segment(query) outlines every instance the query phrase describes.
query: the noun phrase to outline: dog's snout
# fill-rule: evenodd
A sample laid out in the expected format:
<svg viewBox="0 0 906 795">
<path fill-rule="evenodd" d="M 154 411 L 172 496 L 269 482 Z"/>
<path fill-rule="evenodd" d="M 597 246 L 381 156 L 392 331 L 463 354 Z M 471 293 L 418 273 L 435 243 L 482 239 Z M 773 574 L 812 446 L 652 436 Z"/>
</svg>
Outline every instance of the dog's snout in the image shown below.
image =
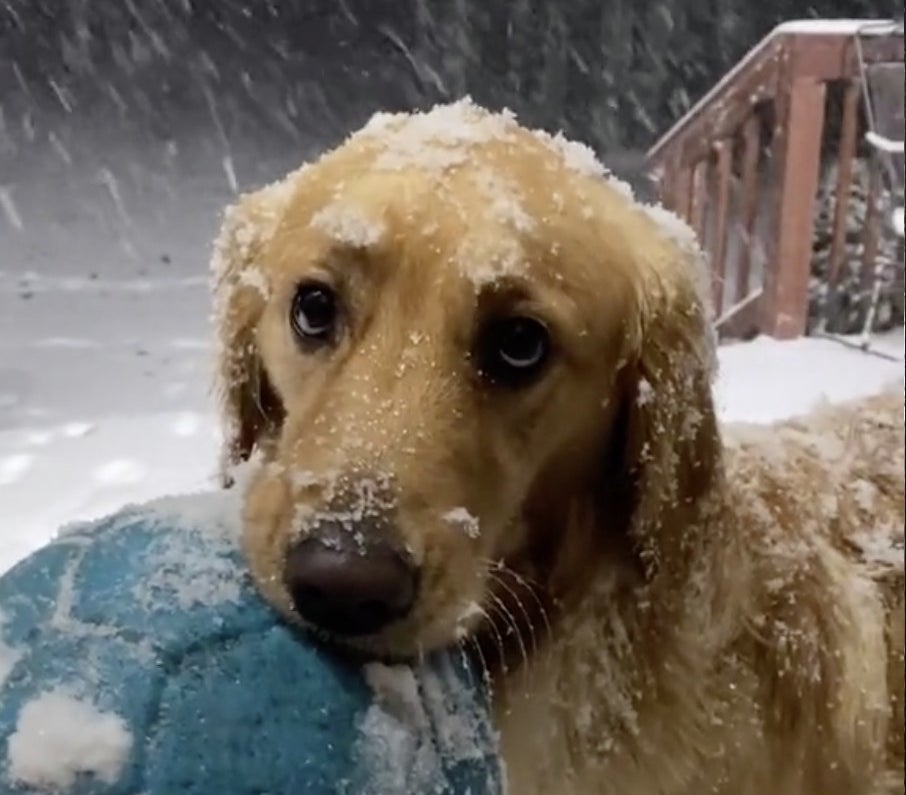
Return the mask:
<svg viewBox="0 0 906 795">
<path fill-rule="evenodd" d="M 351 636 L 372 634 L 406 615 L 413 607 L 417 586 L 417 570 L 407 558 L 381 537 L 363 538 L 365 534 L 346 531 L 323 533 L 315 532 L 289 550 L 285 566 L 284 579 L 295 609 L 302 618 L 327 631 L 338 635 Z"/>
</svg>

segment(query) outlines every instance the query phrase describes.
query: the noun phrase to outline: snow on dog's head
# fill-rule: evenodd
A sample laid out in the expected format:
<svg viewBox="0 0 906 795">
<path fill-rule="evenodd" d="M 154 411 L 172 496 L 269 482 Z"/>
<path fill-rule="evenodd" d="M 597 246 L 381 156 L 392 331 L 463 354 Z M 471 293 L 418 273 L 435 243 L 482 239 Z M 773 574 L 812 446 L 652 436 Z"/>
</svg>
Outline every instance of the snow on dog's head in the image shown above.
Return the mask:
<svg viewBox="0 0 906 795">
<path fill-rule="evenodd" d="M 390 655 L 415 653 L 488 628 L 486 617 L 510 603 L 506 616 L 532 613 L 517 607 L 540 602 L 517 594 L 527 581 L 553 602 L 586 587 L 584 572 L 606 561 L 634 572 L 663 561 L 670 545 L 657 535 L 665 514 L 710 478 L 717 455 L 709 386 L 715 364 L 701 253 L 689 228 L 667 211 L 643 205 L 580 143 L 522 126 L 510 112 L 492 113 L 466 100 L 414 114 L 379 114 L 332 151 L 273 186 L 247 196 L 229 214 L 216 251 L 219 363 L 228 467 L 256 452 L 262 461 L 245 494 L 245 545 L 259 584 L 279 609 L 338 640 Z M 459 510 L 481 532 L 464 532 L 449 518 Z"/>
</svg>

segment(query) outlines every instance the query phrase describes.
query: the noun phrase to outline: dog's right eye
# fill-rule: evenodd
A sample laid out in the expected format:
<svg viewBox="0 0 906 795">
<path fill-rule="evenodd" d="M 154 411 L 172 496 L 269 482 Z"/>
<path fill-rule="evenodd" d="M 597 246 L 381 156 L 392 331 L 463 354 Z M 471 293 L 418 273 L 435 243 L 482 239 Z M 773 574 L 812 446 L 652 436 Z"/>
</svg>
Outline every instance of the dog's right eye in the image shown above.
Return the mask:
<svg viewBox="0 0 906 795">
<path fill-rule="evenodd" d="M 336 293 L 329 286 L 316 282 L 308 282 L 298 287 L 292 303 L 290 321 L 294 332 L 299 338 L 308 342 L 329 341 L 335 330 L 338 313 Z"/>
<path fill-rule="evenodd" d="M 495 385 L 518 387 L 526 385 L 534 380 L 544 368 L 550 352 L 550 339 L 546 327 L 539 321 L 529 317 L 516 316 L 496 319 L 485 326 L 479 338 L 476 352 L 479 371 L 486 380 Z"/>
</svg>

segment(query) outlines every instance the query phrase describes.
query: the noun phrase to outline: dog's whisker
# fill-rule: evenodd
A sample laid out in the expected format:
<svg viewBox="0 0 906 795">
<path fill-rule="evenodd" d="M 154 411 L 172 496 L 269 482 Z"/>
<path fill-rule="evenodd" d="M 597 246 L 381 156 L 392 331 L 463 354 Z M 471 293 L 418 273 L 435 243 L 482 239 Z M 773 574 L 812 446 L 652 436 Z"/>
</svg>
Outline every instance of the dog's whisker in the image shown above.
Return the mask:
<svg viewBox="0 0 906 795">
<path fill-rule="evenodd" d="M 540 589 L 543 589 L 543 584 L 539 581 L 529 575 L 524 574 L 520 574 L 503 560 L 498 558 L 496 559 L 484 557 L 479 559 L 490 570 L 510 574 L 520 580 L 522 584 Z"/>
<path fill-rule="evenodd" d="M 539 640 L 535 629 L 535 624 L 530 613 L 521 599 L 514 589 L 501 577 L 497 573 L 493 571 L 489 573 L 493 582 L 507 592 L 523 615 L 525 621 L 525 625 L 528 629 L 530 636 L 533 652 L 538 653 L 540 646 Z"/>
<path fill-rule="evenodd" d="M 508 674 L 509 670 L 506 659 L 505 646 L 503 638 L 495 621 L 493 614 L 483 607 L 478 606 L 478 610 L 487 624 L 494 638 L 500 660 L 500 668 L 503 674 Z"/>
<path fill-rule="evenodd" d="M 552 646 L 548 643 L 543 643 L 532 615 L 518 595 L 515 589 L 511 586 L 494 571 L 491 575 L 499 586 L 506 590 L 522 611 L 525 617 L 525 621 L 531 636 L 533 651 L 530 663 L 535 664 L 543 660 L 545 664 L 549 663 L 553 656 Z M 550 625 L 544 608 L 539 598 L 532 588 L 531 591 L 538 605 L 538 612 L 541 616 L 546 626 L 546 638 L 550 638 Z"/>
<path fill-rule="evenodd" d="M 501 564 L 495 573 L 495 580 L 515 594 L 515 589 L 501 576 L 501 572 L 511 577 L 513 582 L 522 589 L 528 592 L 533 600 L 537 610 L 537 614 L 543 623 L 543 628 L 536 632 L 536 621 L 529 619 L 529 625 L 536 643 L 536 650 L 547 663 L 553 658 L 553 647 L 548 643 L 542 643 L 538 636 L 543 634 L 543 639 L 549 639 L 552 635 L 552 626 L 547 608 L 536 587 L 531 586 L 527 578 L 523 577 L 517 572 Z M 518 597 L 514 596 L 527 613 L 528 609 Z"/>
<path fill-rule="evenodd" d="M 492 682 L 490 669 L 478 639 L 474 635 L 469 635 L 459 641 L 460 643 L 467 642 L 471 644 L 475 649 L 481 668 L 481 675 L 484 686 L 490 688 Z"/>
<path fill-rule="evenodd" d="M 461 659 L 472 680 L 472 670 L 471 663 L 475 663 L 475 657 L 471 656 L 467 648 L 467 644 L 474 646 L 477 652 L 477 661 L 480 666 L 479 676 L 483 687 L 487 688 L 489 695 L 492 690 L 492 683 L 490 673 L 482 653 L 480 647 L 475 638 L 471 636 L 464 636 L 457 641 L 456 647 L 459 651 Z"/>
<path fill-rule="evenodd" d="M 493 561 L 485 558 L 485 563 L 488 567 L 489 572 L 494 574 L 499 582 L 501 573 L 513 578 L 515 582 L 527 591 L 537 606 L 539 615 L 544 623 L 547 636 L 551 636 L 552 628 L 547 609 L 538 593 L 541 585 L 530 578 L 519 573 L 501 561 Z"/>
<path fill-rule="evenodd" d="M 541 641 L 532 612 L 528 608 L 524 600 L 519 595 L 518 590 L 528 590 L 536 606 L 536 610 L 544 624 L 545 637 L 550 637 L 551 627 L 546 609 L 538 593 L 538 589 L 530 586 L 526 578 L 509 568 L 501 561 L 492 561 L 485 559 L 485 564 L 492 582 L 508 595 L 525 617 L 525 623 L 531 635 L 531 641 L 534 654 L 533 659 L 539 654 L 549 657 L 551 653 L 551 647 L 547 645 L 542 653 L 541 648 Z M 507 577 L 512 577 L 513 581 L 519 588 L 507 582 Z"/>
<path fill-rule="evenodd" d="M 529 655 L 518 623 L 513 615 L 502 600 L 497 596 L 492 593 L 489 595 L 493 602 L 506 627 L 510 628 L 514 634 L 519 647 L 524 669 L 527 669 L 529 664 Z"/>
<path fill-rule="evenodd" d="M 549 616 L 548 610 L 536 589 L 532 586 L 516 572 L 510 569 L 506 569 L 507 573 L 513 577 L 518 583 L 522 585 L 531 596 L 537 605 L 538 612 L 544 624 L 545 633 L 549 637 L 552 633 L 552 627 Z"/>
</svg>

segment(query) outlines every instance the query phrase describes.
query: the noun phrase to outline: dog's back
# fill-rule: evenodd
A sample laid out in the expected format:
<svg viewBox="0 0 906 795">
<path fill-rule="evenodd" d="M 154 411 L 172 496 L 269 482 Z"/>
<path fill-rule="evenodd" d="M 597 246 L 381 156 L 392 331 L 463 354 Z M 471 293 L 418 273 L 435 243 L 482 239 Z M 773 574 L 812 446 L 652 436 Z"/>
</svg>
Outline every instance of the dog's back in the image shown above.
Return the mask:
<svg viewBox="0 0 906 795">
<path fill-rule="evenodd" d="M 742 523 L 749 528 L 749 545 L 762 564 L 755 566 L 767 580 L 752 610 L 765 674 L 773 668 L 799 673 L 771 683 L 776 709 L 786 717 L 808 715 L 821 726 L 810 726 L 811 740 L 825 747 L 802 753 L 822 755 L 835 745 L 842 771 L 850 767 L 851 785 L 846 772 L 825 781 L 849 792 L 902 791 L 904 725 L 904 415 L 903 386 L 869 398 L 835 406 L 823 406 L 808 415 L 767 427 L 735 426 L 726 429 L 728 474 L 745 496 L 739 505 L 752 507 L 752 515 Z M 874 788 L 864 788 L 866 770 L 882 768 Z M 888 753 L 886 763 L 878 758 L 885 736 Z"/>
<path fill-rule="evenodd" d="M 858 523 L 841 529 L 845 534 L 845 541 L 852 546 L 854 559 L 866 566 L 885 598 L 887 610 L 888 683 L 892 714 L 888 734 L 891 768 L 890 790 L 900 792 L 903 784 L 904 728 L 904 679 L 906 675 L 904 639 L 904 587 L 904 504 L 906 500 L 906 476 L 904 472 L 904 389 L 900 386 L 895 389 L 837 410 L 830 409 L 818 414 L 815 421 L 820 433 L 835 433 L 847 442 L 850 453 L 846 462 L 849 477 L 841 485 L 841 492 L 860 507 L 860 515 Z"/>
</svg>

